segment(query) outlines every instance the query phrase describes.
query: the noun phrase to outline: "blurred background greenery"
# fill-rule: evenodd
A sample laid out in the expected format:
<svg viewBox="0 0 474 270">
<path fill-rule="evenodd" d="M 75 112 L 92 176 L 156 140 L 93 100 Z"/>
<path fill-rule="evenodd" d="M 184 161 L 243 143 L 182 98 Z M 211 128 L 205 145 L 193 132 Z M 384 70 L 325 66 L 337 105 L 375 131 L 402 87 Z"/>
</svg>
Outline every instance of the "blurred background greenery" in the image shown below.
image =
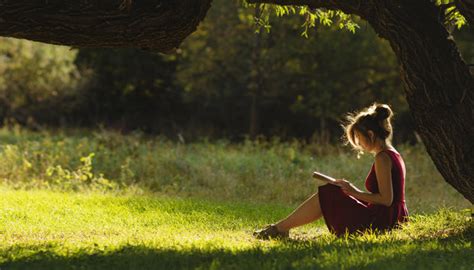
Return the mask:
<svg viewBox="0 0 474 270">
<path fill-rule="evenodd" d="M 372 155 L 364 155 L 358 160 L 355 153 L 340 145 L 309 143 L 297 140 L 283 142 L 276 138 L 272 140 L 248 139 L 237 144 L 225 139 L 209 142 L 206 138 L 190 143 L 174 142 L 162 136 L 151 136 L 137 131 L 126 135 L 108 130 L 92 131 L 88 129 L 32 132 L 17 126 L 0 129 L 0 178 L 1 184 L 13 189 L 43 189 L 81 193 L 98 192 L 197 198 L 224 201 L 271 203 L 295 206 L 317 191 L 318 182 L 311 177 L 313 171 L 317 170 L 339 178 L 348 179 L 360 188 L 364 188 L 364 182 L 373 162 Z M 447 207 L 459 210 L 471 207 L 470 203 L 460 194 L 444 181 L 421 144 L 411 145 L 403 144 L 396 147 L 405 160 L 407 169 L 406 188 L 406 201 L 411 213 L 429 213 Z"/>
<path fill-rule="evenodd" d="M 176 54 L 166 55 L 135 49 L 76 49 L 0 37 L 0 123 L 18 123 L 34 129 L 45 127 L 104 127 L 126 132 L 137 130 L 148 133 L 164 135 L 171 139 L 222 138 L 238 141 L 259 135 L 287 140 L 293 138 L 319 140 L 323 142 L 337 142 L 341 134 L 339 123 L 344 114 L 376 101 L 390 103 L 396 112 L 395 125 L 395 142 L 415 142 L 416 138 L 400 81 L 397 63 L 388 43 L 379 38 L 365 22 L 357 21 L 360 27 L 355 33 L 340 29 L 337 25 L 327 27 L 319 25 L 309 30 L 307 38 L 302 37 L 304 17 L 293 15 L 271 21 L 271 32 L 263 30 L 255 34 L 254 9 L 244 7 L 237 1 L 217 0 L 199 29 L 186 40 Z M 455 30 L 454 35 L 467 63 L 474 63 L 474 37 L 466 30 Z"/>
</svg>

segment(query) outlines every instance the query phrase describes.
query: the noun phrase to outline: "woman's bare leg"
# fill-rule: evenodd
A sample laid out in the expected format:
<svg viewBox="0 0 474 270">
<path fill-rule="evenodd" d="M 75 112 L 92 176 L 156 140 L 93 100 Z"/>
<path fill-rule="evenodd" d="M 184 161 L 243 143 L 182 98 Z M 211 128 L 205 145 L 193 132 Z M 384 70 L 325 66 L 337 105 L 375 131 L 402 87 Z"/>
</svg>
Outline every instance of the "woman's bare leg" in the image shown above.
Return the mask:
<svg viewBox="0 0 474 270">
<path fill-rule="evenodd" d="M 293 211 L 289 216 L 282 220 L 276 223 L 277 229 L 282 232 L 288 231 L 292 228 L 304 225 L 318 219 L 322 216 L 322 213 L 319 200 L 319 196 L 316 192 Z"/>
</svg>

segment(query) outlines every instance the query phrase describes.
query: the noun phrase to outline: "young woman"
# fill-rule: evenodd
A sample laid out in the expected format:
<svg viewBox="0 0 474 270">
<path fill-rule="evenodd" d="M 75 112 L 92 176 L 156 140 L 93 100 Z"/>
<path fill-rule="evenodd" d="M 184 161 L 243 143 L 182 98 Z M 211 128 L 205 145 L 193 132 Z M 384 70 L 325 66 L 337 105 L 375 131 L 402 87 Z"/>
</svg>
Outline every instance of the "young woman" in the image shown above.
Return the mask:
<svg viewBox="0 0 474 270">
<path fill-rule="evenodd" d="M 348 233 L 370 229 L 382 231 L 391 229 L 408 218 L 408 212 L 405 202 L 404 190 L 406 173 L 404 161 L 401 156 L 391 144 L 392 132 L 391 118 L 393 114 L 389 106 L 385 104 L 373 104 L 373 105 L 347 117 L 348 123 L 344 126 L 346 141 L 360 152 L 365 151 L 373 154 L 375 160 L 365 182 L 366 191 L 361 190 L 345 179 L 337 179 L 335 183 L 320 186 L 318 192 L 310 197 L 304 202 L 286 218 L 253 233 L 257 238 L 266 239 L 276 237 L 288 237 L 290 229 L 309 223 L 323 217 L 329 230 L 339 236 Z"/>
</svg>

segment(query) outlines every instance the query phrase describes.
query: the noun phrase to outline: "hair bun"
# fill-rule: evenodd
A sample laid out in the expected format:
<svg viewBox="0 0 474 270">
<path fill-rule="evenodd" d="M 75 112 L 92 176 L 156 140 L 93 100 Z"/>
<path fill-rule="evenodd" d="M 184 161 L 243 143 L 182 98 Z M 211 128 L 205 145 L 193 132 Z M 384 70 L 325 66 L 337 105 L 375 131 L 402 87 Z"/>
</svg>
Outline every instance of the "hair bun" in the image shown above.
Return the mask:
<svg viewBox="0 0 474 270">
<path fill-rule="evenodd" d="M 378 120 L 384 120 L 392 116 L 393 113 L 391 109 L 388 105 L 384 104 L 377 104 L 375 110 L 375 118 Z"/>
</svg>

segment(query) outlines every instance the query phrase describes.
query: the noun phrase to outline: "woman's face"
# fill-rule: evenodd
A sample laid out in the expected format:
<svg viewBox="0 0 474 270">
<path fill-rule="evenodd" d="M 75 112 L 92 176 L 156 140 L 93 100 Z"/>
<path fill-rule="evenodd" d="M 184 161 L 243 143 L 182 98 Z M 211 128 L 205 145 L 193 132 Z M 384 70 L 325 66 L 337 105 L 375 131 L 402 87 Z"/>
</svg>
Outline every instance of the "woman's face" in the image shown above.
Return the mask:
<svg viewBox="0 0 474 270">
<path fill-rule="evenodd" d="M 360 132 L 356 130 L 355 133 L 355 143 L 361 146 L 365 151 L 369 152 L 372 150 L 373 146 L 370 139 L 365 136 Z M 369 137 L 371 132 L 372 131 L 369 131 Z"/>
</svg>

